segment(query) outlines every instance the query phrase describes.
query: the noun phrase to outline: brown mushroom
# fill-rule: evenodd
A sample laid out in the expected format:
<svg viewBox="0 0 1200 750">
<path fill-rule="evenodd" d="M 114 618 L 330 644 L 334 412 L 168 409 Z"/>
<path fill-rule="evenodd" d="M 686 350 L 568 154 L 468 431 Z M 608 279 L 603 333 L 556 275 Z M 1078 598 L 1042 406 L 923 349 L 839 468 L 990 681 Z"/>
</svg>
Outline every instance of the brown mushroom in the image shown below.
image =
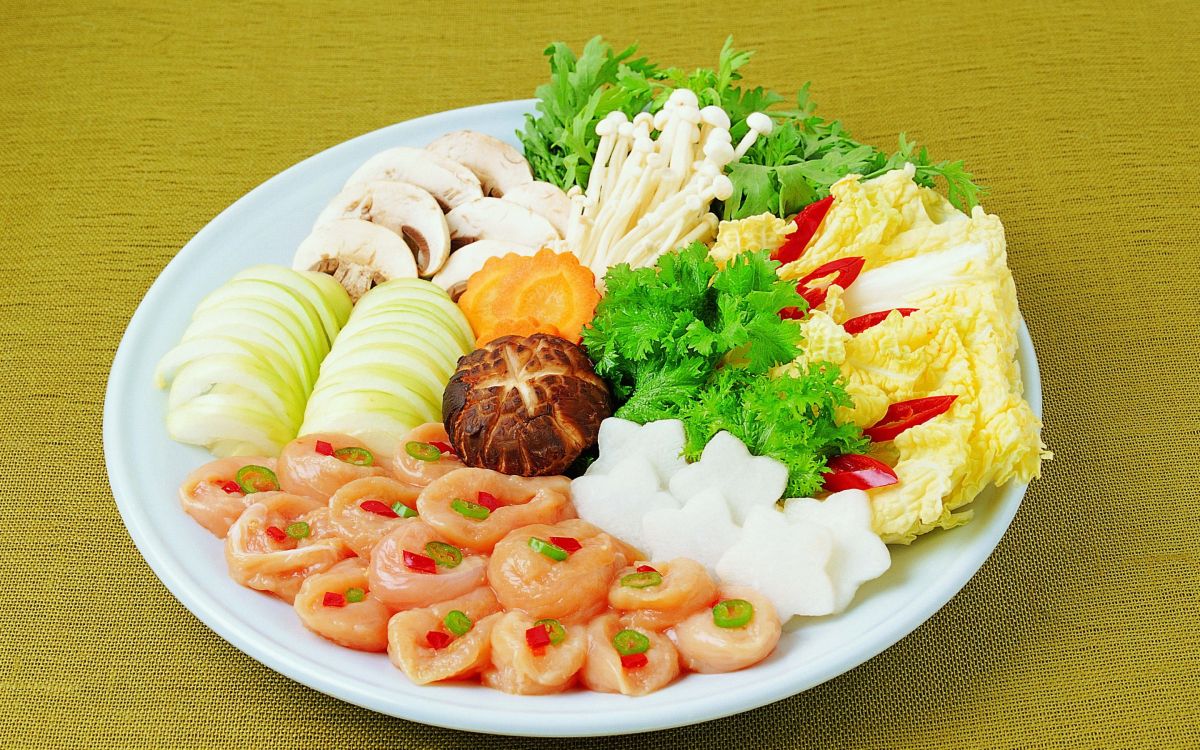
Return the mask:
<svg viewBox="0 0 1200 750">
<path fill-rule="evenodd" d="M 560 474 L 585 450 L 595 444 L 601 421 L 611 415 L 612 403 L 608 389 L 580 347 L 556 336 L 538 333 L 528 337 L 502 336 L 461 359 L 443 395 L 443 422 L 457 455 L 468 465 L 520 476 L 540 476 Z"/>
</svg>

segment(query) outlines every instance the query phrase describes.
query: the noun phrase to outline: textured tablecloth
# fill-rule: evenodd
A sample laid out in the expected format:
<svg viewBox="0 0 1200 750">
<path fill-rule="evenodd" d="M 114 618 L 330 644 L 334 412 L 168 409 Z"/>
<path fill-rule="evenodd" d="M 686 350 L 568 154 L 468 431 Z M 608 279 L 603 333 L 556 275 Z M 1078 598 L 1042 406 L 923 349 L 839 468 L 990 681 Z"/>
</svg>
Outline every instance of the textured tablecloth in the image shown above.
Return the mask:
<svg viewBox="0 0 1200 750">
<path fill-rule="evenodd" d="M 1200 563 L 1195 461 L 1200 451 L 1200 265 L 1196 88 L 1200 83 L 1200 15 L 1197 3 L 991 3 L 986 10 L 963 4 L 726 3 L 703 9 L 687 2 L 503 6 L 241 2 L 208 9 L 205 3 L 72 4 L 8 1 L 0 14 L 0 657 L 0 747 L 287 748 L 611 747 L 702 748 L 1200 747 Z M 1056 454 L 989 562 L 952 602 L 911 635 L 869 663 L 806 693 L 728 720 L 633 738 L 551 742 L 477 736 L 390 719 L 334 700 L 275 674 L 223 642 L 173 599 L 141 560 L 114 507 L 101 454 L 101 405 L 110 362 L 128 318 L 162 266 L 215 214 L 269 176 L 330 145 L 399 120 L 474 103 L 526 97 L 547 74 L 541 50 L 555 38 L 577 45 L 596 32 L 618 41 L 639 41 L 653 58 L 683 65 L 709 64 L 731 31 L 740 45 L 761 50 L 749 69 L 753 81 L 784 90 L 810 78 L 822 113 L 839 116 L 863 139 L 889 145 L 903 128 L 942 158 L 962 158 L 993 190 L 985 205 L 1004 219 L 1021 303 L 1040 356 L 1046 400 L 1046 439 Z"/>
</svg>

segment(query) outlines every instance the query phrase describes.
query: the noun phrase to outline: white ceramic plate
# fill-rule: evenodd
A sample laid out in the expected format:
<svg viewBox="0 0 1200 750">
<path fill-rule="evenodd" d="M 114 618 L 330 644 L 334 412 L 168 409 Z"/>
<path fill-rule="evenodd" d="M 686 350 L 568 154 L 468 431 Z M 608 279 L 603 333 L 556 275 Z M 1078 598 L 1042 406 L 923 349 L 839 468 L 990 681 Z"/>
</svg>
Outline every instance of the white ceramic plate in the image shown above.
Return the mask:
<svg viewBox="0 0 1200 750">
<path fill-rule="evenodd" d="M 490 733 L 541 736 L 611 735 L 680 726 L 741 712 L 796 694 L 843 673 L 886 649 L 925 621 L 961 589 L 994 549 L 1016 512 L 1026 488 L 1013 484 L 976 500 L 974 521 L 950 533 L 934 533 L 908 548 L 894 548 L 894 566 L 882 578 L 863 587 L 848 612 L 836 617 L 812 619 L 784 636 L 777 651 L 766 662 L 746 671 L 719 675 L 689 675 L 653 695 L 637 698 L 578 691 L 556 696 L 516 697 L 473 685 L 416 687 L 381 654 L 365 654 L 338 647 L 306 631 L 288 604 L 238 586 L 227 576 L 221 543 L 183 513 L 177 501 L 177 485 L 190 470 L 211 459 L 203 450 L 170 442 L 164 429 L 165 395 L 154 388 L 153 371 L 158 359 L 179 340 L 198 300 L 243 268 L 262 261 L 287 264 L 317 215 L 357 166 L 379 150 L 398 145 L 421 146 L 444 132 L 465 128 L 483 131 L 517 144 L 513 135 L 533 101 L 515 101 L 465 108 L 397 124 L 335 146 L 273 177 L 222 212 L 184 247 L 153 284 L 130 322 L 111 369 L 104 412 L 104 449 L 114 497 L 134 542 L 159 578 L 188 609 L 228 642 L 265 665 L 312 688 L 372 710 L 433 725 Z M 1029 400 L 1040 415 L 1041 395 L 1037 362 L 1025 327 L 1019 335 L 1021 369 Z"/>
</svg>

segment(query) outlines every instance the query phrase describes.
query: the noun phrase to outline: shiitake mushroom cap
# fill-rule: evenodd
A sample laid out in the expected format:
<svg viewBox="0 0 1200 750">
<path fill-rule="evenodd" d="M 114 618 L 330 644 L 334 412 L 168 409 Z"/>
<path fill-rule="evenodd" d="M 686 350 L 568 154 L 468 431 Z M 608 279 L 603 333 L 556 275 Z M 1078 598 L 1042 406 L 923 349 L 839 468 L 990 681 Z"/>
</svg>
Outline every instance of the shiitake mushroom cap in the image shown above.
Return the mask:
<svg viewBox="0 0 1200 750">
<path fill-rule="evenodd" d="M 612 398 L 606 383 L 595 372 L 589 359 L 580 347 L 559 337 L 539 333 L 527 337 L 503 336 L 462 358 L 443 395 L 443 423 L 457 454 L 466 465 L 522 476 L 541 476 L 561 474 L 586 450 L 595 444 L 601 422 L 612 414 Z"/>
</svg>

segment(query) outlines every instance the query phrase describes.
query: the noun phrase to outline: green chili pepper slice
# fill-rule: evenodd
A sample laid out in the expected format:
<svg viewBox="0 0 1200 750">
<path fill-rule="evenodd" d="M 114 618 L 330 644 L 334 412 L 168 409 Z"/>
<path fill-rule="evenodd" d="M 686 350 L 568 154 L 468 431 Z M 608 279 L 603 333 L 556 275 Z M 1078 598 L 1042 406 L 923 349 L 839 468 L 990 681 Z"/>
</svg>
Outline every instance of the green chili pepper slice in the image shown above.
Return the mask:
<svg viewBox="0 0 1200 750">
<path fill-rule="evenodd" d="M 453 634 L 460 637 L 469 632 L 473 626 L 472 620 L 463 612 L 459 610 L 453 610 L 444 617 L 443 623 L 447 629 Z"/>
<path fill-rule="evenodd" d="M 311 529 L 308 523 L 301 521 L 297 521 L 287 526 L 285 529 L 286 534 L 293 539 L 299 540 L 306 538 L 311 535 Z"/>
<path fill-rule="evenodd" d="M 350 603 L 355 603 L 363 601 L 365 597 L 365 592 L 362 588 L 352 587 L 347 589 L 344 596 L 346 601 Z"/>
<path fill-rule="evenodd" d="M 280 487 L 275 473 L 267 467 L 256 465 L 247 465 L 238 470 L 235 476 L 235 480 L 244 493 L 248 494 L 260 492 L 277 491 Z"/>
<path fill-rule="evenodd" d="M 392 505 L 391 508 L 399 517 L 405 518 L 418 517 L 418 512 L 401 502 L 398 501 Z"/>
<path fill-rule="evenodd" d="M 428 557 L 432 558 L 437 565 L 446 568 L 453 568 L 458 566 L 462 561 L 463 557 L 461 552 L 457 547 L 443 542 L 435 541 L 431 541 L 426 544 L 424 548 Z"/>
<path fill-rule="evenodd" d="M 753 617 L 754 609 L 751 603 L 742 599 L 729 599 L 718 602 L 712 609 L 714 625 L 723 628 L 738 628 L 747 625 Z"/>
<path fill-rule="evenodd" d="M 661 574 L 657 572 L 647 571 L 645 572 L 637 572 L 625 575 L 620 578 L 620 586 L 641 589 L 661 585 L 663 581 Z"/>
<path fill-rule="evenodd" d="M 354 447 L 344 447 L 334 451 L 332 455 L 343 462 L 358 466 L 372 466 L 374 463 L 374 456 L 370 451 L 364 448 Z"/>
<path fill-rule="evenodd" d="M 408 455 L 415 459 L 428 462 L 438 461 L 442 454 L 438 448 L 428 443 L 416 441 L 410 441 L 405 444 L 405 449 Z"/>
<path fill-rule="evenodd" d="M 644 653 L 649 649 L 650 645 L 649 637 L 637 631 L 625 629 L 619 632 L 612 638 L 612 643 L 617 652 L 622 656 L 627 656 Z"/>
<path fill-rule="evenodd" d="M 556 561 L 566 561 L 570 555 L 564 549 L 554 544 L 536 537 L 531 537 L 528 543 L 530 548 L 539 553 L 547 557 Z"/>
<path fill-rule="evenodd" d="M 566 637 L 566 629 L 558 619 L 548 618 L 536 621 L 534 625 L 541 625 L 545 627 L 549 635 L 551 645 L 557 645 L 563 642 Z"/>
<path fill-rule="evenodd" d="M 490 516 L 491 512 L 488 508 L 482 505 L 456 498 L 451 501 L 450 506 L 453 511 L 467 518 L 475 520 L 485 520 Z"/>
</svg>

